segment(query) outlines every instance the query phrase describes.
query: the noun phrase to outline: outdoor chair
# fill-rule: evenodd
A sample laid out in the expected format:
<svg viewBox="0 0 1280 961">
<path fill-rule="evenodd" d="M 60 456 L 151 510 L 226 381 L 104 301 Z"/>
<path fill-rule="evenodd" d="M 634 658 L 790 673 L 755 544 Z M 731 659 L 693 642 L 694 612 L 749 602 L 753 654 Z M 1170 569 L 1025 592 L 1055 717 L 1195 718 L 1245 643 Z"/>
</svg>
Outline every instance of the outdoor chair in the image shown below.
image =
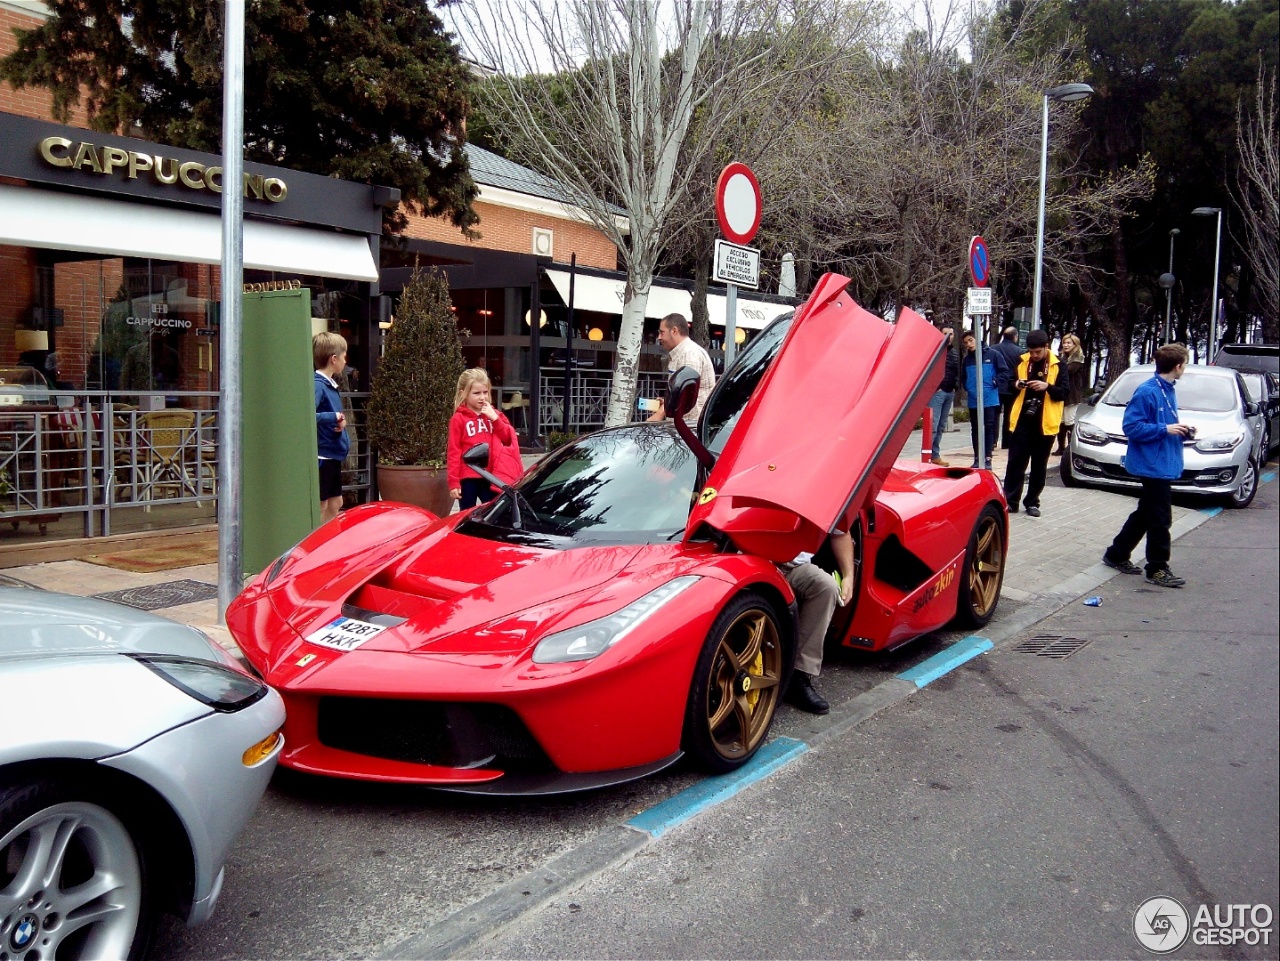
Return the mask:
<svg viewBox="0 0 1280 961">
<path fill-rule="evenodd" d="M 201 492 L 197 478 L 186 461 L 187 453 L 194 453 L 192 444 L 196 415 L 190 410 L 176 408 L 138 414 L 140 448 L 144 458 L 138 500 L 146 500 L 148 512 L 156 488 L 175 491 L 179 498 L 186 492 L 197 498 Z"/>
</svg>

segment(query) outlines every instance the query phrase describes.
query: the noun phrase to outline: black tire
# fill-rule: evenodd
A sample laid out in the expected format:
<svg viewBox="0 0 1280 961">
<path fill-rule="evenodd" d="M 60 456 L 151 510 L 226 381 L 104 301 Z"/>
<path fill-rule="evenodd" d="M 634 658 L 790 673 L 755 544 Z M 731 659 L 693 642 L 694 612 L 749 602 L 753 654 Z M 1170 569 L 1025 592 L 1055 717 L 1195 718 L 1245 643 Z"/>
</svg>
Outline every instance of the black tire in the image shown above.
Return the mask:
<svg viewBox="0 0 1280 961">
<path fill-rule="evenodd" d="M 1005 563 L 1005 526 L 1003 513 L 995 504 L 987 504 L 976 521 L 965 554 L 963 579 L 959 589 L 956 618 L 962 624 L 969 627 L 981 627 L 989 622 L 998 605 Z"/>
<path fill-rule="evenodd" d="M 1225 500 L 1226 506 L 1233 509 L 1245 509 L 1252 503 L 1257 491 L 1259 480 L 1259 470 L 1256 458 L 1250 455 L 1243 470 L 1240 481 L 1235 491 L 1228 495 Z"/>
<path fill-rule="evenodd" d="M 737 769 L 750 760 L 766 738 L 791 667 L 789 646 L 784 641 L 777 613 L 771 605 L 758 596 L 743 593 L 731 600 L 716 618 L 699 655 L 690 688 L 683 733 L 684 750 L 701 766 L 714 773 L 725 773 Z"/>
<path fill-rule="evenodd" d="M 0 929 L 3 933 L 0 954 L 22 957 L 85 959 L 116 958 L 142 959 L 149 948 L 156 921 L 153 892 L 149 889 L 147 856 L 136 835 L 103 799 L 87 788 L 48 777 L 0 787 Z M 109 886 L 89 902 L 76 895 L 77 888 L 96 878 Z M 57 845 L 32 843 L 33 839 L 48 838 L 56 834 L 67 840 Z M 93 920 L 78 926 L 72 919 L 87 909 Z M 42 887 L 40 875 L 53 875 L 54 883 Z M 20 924 L 27 940 L 18 942 Z M 22 888 L 24 876 L 33 879 Z"/>
<path fill-rule="evenodd" d="M 1071 451 L 1069 445 L 1060 459 L 1059 470 L 1060 478 L 1064 487 L 1071 488 L 1076 488 L 1082 486 L 1081 482 L 1077 479 L 1073 472 L 1071 464 Z"/>
</svg>

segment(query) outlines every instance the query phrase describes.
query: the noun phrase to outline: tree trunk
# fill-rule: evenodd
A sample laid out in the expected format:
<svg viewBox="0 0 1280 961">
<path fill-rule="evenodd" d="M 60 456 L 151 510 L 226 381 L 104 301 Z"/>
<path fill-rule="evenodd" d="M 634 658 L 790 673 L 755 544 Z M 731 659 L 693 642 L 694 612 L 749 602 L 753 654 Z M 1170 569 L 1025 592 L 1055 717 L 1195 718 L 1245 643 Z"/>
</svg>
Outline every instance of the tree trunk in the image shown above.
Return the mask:
<svg viewBox="0 0 1280 961">
<path fill-rule="evenodd" d="M 700 242 L 699 249 L 694 261 L 694 288 L 691 300 L 691 335 L 696 342 L 705 348 L 710 348 L 709 315 L 707 304 L 707 297 L 710 270 L 709 261 L 710 254 L 706 254 Z"/>
<path fill-rule="evenodd" d="M 634 270 L 625 287 L 623 310 L 617 347 L 616 361 L 604 426 L 609 427 L 620 426 L 630 422 L 637 388 L 639 360 L 646 306 L 652 279 L 652 269 Z"/>
</svg>

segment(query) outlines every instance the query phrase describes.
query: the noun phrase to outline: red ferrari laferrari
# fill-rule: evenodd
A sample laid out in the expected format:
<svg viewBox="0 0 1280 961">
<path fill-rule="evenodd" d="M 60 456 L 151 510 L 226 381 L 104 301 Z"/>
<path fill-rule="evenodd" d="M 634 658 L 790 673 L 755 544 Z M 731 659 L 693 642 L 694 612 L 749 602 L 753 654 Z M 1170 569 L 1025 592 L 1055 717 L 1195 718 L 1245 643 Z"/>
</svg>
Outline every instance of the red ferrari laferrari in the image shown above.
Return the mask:
<svg viewBox="0 0 1280 961">
<path fill-rule="evenodd" d="M 622 782 L 660 770 L 687 752 L 710 771 L 726 772 L 746 762 L 765 740 L 792 666 L 796 604 L 778 565 L 808 551 L 823 565 L 828 531 L 852 531 L 859 562 L 854 600 L 835 614 L 828 641 L 872 651 L 893 647 L 958 619 L 974 626 L 987 622 L 999 601 L 1007 533 L 1004 495 L 990 472 L 895 461 L 939 378 L 944 339 L 927 321 L 907 309 L 891 324 L 854 304 L 843 277 L 826 275 L 805 305 L 760 332 L 715 387 L 696 430 L 649 422 L 599 431 L 555 451 L 489 504 L 443 518 L 403 504 L 382 502 L 347 511 L 299 544 L 252 581 L 227 612 L 227 623 L 252 666 L 283 695 L 288 711 L 281 765 L 316 774 L 489 793 L 552 793 Z M 696 374 L 675 373 L 667 410 L 688 410 L 697 394 Z"/>
</svg>

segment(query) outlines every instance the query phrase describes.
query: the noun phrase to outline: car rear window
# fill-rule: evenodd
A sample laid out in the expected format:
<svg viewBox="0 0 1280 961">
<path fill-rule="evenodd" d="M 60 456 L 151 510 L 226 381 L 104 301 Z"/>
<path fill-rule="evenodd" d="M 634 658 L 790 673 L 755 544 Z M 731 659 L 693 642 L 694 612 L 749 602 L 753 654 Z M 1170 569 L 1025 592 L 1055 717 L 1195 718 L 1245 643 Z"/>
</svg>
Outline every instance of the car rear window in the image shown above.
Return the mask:
<svg viewBox="0 0 1280 961">
<path fill-rule="evenodd" d="M 1214 361 L 1215 366 L 1231 367 L 1235 369 L 1280 372 L 1280 345 L 1268 344 L 1230 344 L 1222 346 Z"/>
</svg>

